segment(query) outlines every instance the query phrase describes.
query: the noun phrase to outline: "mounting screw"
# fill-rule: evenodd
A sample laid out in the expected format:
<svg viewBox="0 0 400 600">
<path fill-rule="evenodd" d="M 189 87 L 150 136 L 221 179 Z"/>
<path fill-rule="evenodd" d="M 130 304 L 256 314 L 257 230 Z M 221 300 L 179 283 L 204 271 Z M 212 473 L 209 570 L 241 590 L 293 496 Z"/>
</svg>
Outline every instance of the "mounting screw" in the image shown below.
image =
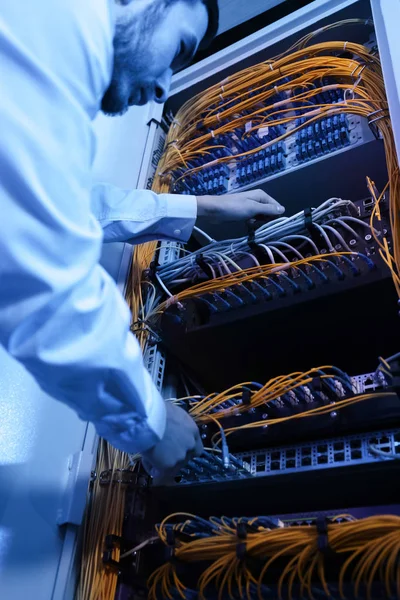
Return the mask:
<svg viewBox="0 0 400 600">
<path fill-rule="evenodd" d="M 334 419 L 338 417 L 336 416 L 338 416 L 336 411 L 334 411 L 330 413 L 330 417 Z"/>
<path fill-rule="evenodd" d="M 350 239 L 349 245 L 351 246 L 355 246 L 357 244 L 357 240 L 356 239 L 352 239 L 351 241 Z"/>
<path fill-rule="evenodd" d="M 269 414 L 265 413 L 262 415 L 262 419 L 268 419 L 268 415 Z"/>
<path fill-rule="evenodd" d="M 207 438 L 207 434 L 203 433 L 202 435 L 201 433 L 201 439 L 203 439 L 203 440 Z"/>
<path fill-rule="evenodd" d="M 365 237 L 365 241 L 370 242 L 372 240 L 372 236 L 371 234 L 367 234 Z"/>
<path fill-rule="evenodd" d="M 335 244 L 335 249 L 336 251 L 340 251 L 342 249 L 342 245 L 341 244 L 337 244 L 336 246 Z"/>
<path fill-rule="evenodd" d="M 208 428 L 207 424 L 202 424 L 201 427 L 202 430 L 206 430 Z"/>
</svg>

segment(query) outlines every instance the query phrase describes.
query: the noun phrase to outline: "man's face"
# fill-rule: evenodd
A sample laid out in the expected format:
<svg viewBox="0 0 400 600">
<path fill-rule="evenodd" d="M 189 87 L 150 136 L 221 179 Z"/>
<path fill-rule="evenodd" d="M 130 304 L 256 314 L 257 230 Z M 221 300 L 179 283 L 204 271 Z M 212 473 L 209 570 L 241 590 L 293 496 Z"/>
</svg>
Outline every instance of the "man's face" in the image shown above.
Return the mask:
<svg viewBox="0 0 400 600">
<path fill-rule="evenodd" d="M 143 105 L 153 100 L 159 103 L 165 102 L 168 97 L 172 74 L 190 62 L 206 32 L 208 24 L 208 15 L 206 7 L 201 0 L 178 0 L 166 8 L 163 0 L 134 0 L 126 5 L 116 7 L 117 16 L 116 29 L 114 40 L 114 60 L 112 80 L 102 100 L 101 108 L 104 113 L 111 115 L 123 114 L 132 105 Z"/>
</svg>

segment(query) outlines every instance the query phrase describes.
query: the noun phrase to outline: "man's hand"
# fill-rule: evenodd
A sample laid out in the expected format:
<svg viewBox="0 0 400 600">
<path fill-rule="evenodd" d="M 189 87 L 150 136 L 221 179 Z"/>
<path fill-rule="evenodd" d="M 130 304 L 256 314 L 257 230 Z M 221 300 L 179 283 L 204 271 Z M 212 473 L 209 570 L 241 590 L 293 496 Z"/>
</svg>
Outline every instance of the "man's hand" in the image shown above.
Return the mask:
<svg viewBox="0 0 400 600">
<path fill-rule="evenodd" d="M 161 441 L 151 449 L 143 453 L 142 460 L 145 469 L 154 477 L 165 479 L 174 477 L 180 470 L 191 458 L 202 455 L 203 450 L 203 446 L 198 428 L 192 418 L 181 408 L 175 405 L 170 402 L 166 402 L 167 417 L 165 433 Z"/>
<path fill-rule="evenodd" d="M 197 197 L 198 216 L 207 218 L 210 222 L 218 224 L 218 223 L 234 221 L 245 221 L 257 217 L 277 217 L 283 214 L 286 209 L 270 196 L 261 190 L 254 190 L 240 193 L 221 196 L 205 196 Z"/>
</svg>

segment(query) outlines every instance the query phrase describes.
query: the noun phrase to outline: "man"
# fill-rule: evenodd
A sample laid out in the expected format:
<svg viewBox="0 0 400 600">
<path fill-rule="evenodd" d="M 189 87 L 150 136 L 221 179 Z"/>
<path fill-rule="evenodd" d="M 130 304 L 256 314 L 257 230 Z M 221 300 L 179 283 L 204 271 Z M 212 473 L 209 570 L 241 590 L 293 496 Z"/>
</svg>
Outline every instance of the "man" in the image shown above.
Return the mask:
<svg viewBox="0 0 400 600">
<path fill-rule="evenodd" d="M 0 342 L 11 355 L 23 364 L 47 393 L 73 407 L 82 419 L 93 421 L 99 434 L 121 450 L 142 453 L 148 466 L 162 472 L 175 469 L 203 449 L 196 425 L 184 411 L 163 401 L 143 366 L 139 346 L 129 330 L 129 312 L 113 281 L 98 263 L 103 241 L 131 239 L 138 243 L 154 239 L 188 240 L 198 214 L 218 221 L 247 219 L 259 214 L 276 216 L 284 210 L 262 191 L 220 198 L 208 196 L 199 198 L 119 190 L 107 185 L 92 186 L 91 177 L 94 143 L 91 122 L 100 108 L 111 116 L 125 112 L 129 106 L 167 100 L 172 73 L 189 62 L 200 44 L 208 42 L 217 31 L 218 17 L 217 0 L 121 0 L 117 6 L 113 0 L 24 0 L 3 3 L 0 18 L 1 85 L 0 194 L 1 218 L 0 253 Z"/>
</svg>

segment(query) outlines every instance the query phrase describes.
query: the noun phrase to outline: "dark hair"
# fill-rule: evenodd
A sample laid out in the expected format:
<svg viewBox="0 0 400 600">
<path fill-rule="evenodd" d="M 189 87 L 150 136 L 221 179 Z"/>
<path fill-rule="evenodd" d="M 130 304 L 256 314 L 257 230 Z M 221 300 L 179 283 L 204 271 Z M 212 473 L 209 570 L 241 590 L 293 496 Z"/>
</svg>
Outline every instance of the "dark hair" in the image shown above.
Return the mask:
<svg viewBox="0 0 400 600">
<path fill-rule="evenodd" d="M 209 20 L 208 27 L 205 35 L 199 47 L 203 49 L 209 46 L 212 41 L 215 37 L 217 33 L 219 25 L 219 13 L 218 0 L 201 0 L 206 7 L 208 12 Z"/>
</svg>

